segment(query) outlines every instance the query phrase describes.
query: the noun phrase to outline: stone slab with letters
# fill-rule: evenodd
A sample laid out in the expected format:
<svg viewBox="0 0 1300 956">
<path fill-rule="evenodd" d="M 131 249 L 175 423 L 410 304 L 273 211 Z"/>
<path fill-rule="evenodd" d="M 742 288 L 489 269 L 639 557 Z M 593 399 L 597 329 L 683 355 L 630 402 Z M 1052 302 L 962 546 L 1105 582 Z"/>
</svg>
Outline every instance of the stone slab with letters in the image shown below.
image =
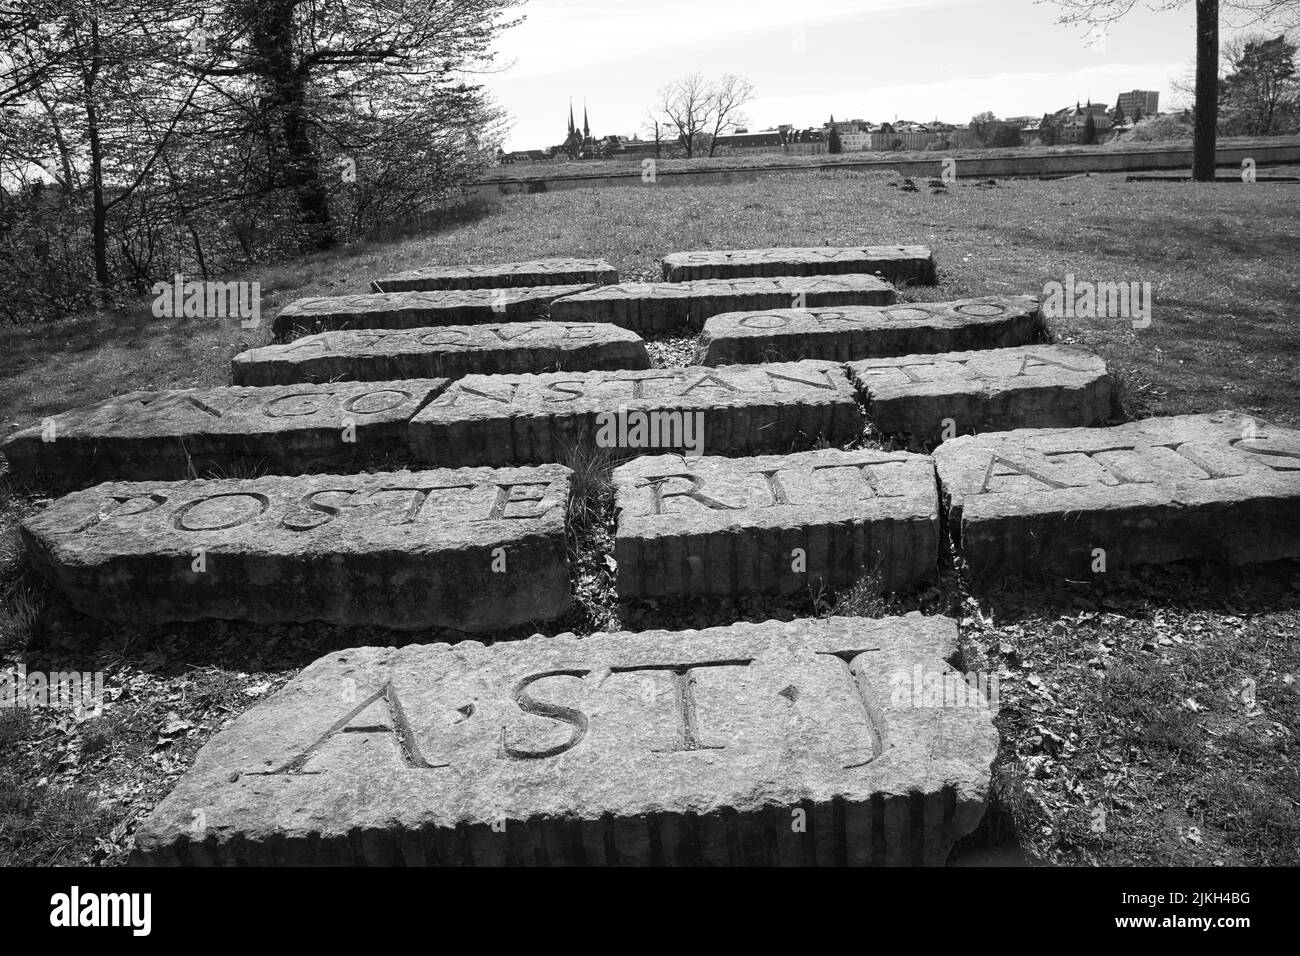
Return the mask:
<svg viewBox="0 0 1300 956">
<path fill-rule="evenodd" d="M 1032 345 L 1014 348 L 868 359 L 849 364 L 849 374 L 866 400 L 868 417 L 883 434 L 907 434 L 931 442 L 956 435 L 1021 428 L 1087 427 L 1107 421 L 1112 411 L 1112 382 L 1103 359 L 1089 350 L 1077 346 Z"/>
<path fill-rule="evenodd" d="M 234 381 L 242 385 L 273 385 L 306 382 L 361 381 L 437 377 L 453 379 L 472 374 L 538 373 L 557 370 L 649 369 L 650 362 L 644 341 L 632 331 L 607 324 L 539 322 L 531 323 L 506 323 L 399 330 L 333 331 L 302 337 L 288 344 L 263 346 L 240 353 L 232 361 Z"/>
<path fill-rule="evenodd" d="M 957 651 L 957 626 L 952 619 L 911 614 L 894 619 L 838 618 L 736 625 L 696 631 L 540 636 L 523 641 L 370 647 L 331 652 L 211 739 L 184 776 L 135 834 L 136 865 L 942 865 L 955 841 L 975 829 L 984 812 L 997 744 L 988 689 L 964 682 L 945 662 Z"/>
<path fill-rule="evenodd" d="M 417 461 L 442 467 L 565 461 L 574 448 L 590 441 L 618 455 L 656 454 L 681 448 L 694 455 L 745 455 L 763 451 L 786 452 L 799 443 L 823 439 L 831 445 L 854 441 L 862 431 L 862 418 L 844 368 L 831 362 L 803 362 L 726 368 L 669 368 L 508 376 L 465 376 L 423 409 L 410 423 L 411 449 Z"/>
<path fill-rule="evenodd" d="M 1084 579 L 1108 569 L 1191 559 L 1238 565 L 1300 556 L 1300 431 L 1277 428 L 1234 412 L 1140 420 L 1110 428 L 1030 429 L 957 438 L 943 443 L 933 452 L 951 526 L 959 537 L 960 553 L 977 580 L 992 581 L 1006 575 L 1043 571 Z"/>
<path fill-rule="evenodd" d="M 370 461 L 387 454 L 406 454 L 408 419 L 448 385 L 447 379 L 415 379 L 398 381 L 262 387 L 223 386 L 215 388 L 133 392 L 61 414 L 11 435 L 0 446 L 13 474 L 27 481 L 62 487 L 106 479 L 163 480 L 220 476 L 244 469 L 275 473 L 294 473 L 323 466 Z"/>
<path fill-rule="evenodd" d="M 690 328 L 699 330 L 710 317 L 730 312 L 799 307 L 811 308 L 856 305 L 889 305 L 897 299 L 893 285 L 873 276 L 861 275 L 696 280 L 684 282 L 630 283 L 602 287 L 554 301 L 551 307 L 551 319 L 567 321 L 609 322 L 643 334 L 664 333 Z"/>
<path fill-rule="evenodd" d="M 834 590 L 847 589 L 874 572 L 884 590 L 900 590 L 936 574 L 939 549 L 939 514 L 932 459 L 911 453 L 825 449 L 781 456 L 684 460 L 677 455 L 641 458 L 615 468 L 617 589 L 621 599 L 733 594 L 748 590 L 787 595 L 823 585 Z"/>
<path fill-rule="evenodd" d="M 699 339 L 695 361 L 701 366 L 806 359 L 850 361 L 868 358 L 1014 347 L 1034 342 L 1040 310 L 1036 299 L 1028 296 L 994 296 L 940 303 L 905 303 L 883 307 L 816 308 L 734 312 L 709 317 Z"/>
<path fill-rule="evenodd" d="M 442 470 L 153 483 L 108 483 L 68 495 L 23 522 L 21 532 L 34 564 L 81 612 L 103 619 L 154 623 L 224 618 L 262 623 L 319 621 L 414 630 L 436 627 L 476 632 L 553 619 L 562 615 L 571 601 L 564 528 L 571 474 L 565 467 Z"/>
<path fill-rule="evenodd" d="M 561 286 L 579 284 L 609 284 L 618 282 L 618 272 L 607 261 L 564 258 L 553 258 L 533 261 L 472 265 L 433 266 L 410 270 L 373 280 L 370 287 L 376 292 L 424 291 L 541 286 Z"/>
<path fill-rule="evenodd" d="M 277 315 L 273 324 L 273 333 L 277 339 L 338 329 L 404 329 L 528 320 L 547 317 L 552 302 L 561 297 L 594 288 L 593 283 L 533 287 L 375 293 L 298 299 L 285 306 Z"/>
<path fill-rule="evenodd" d="M 936 280 L 936 269 L 932 249 L 922 245 L 876 245 L 878 246 L 779 248 L 683 252 L 666 255 L 662 263 L 664 280 L 674 282 L 693 280 L 843 274 L 875 274 L 891 282 L 933 284 Z"/>
</svg>

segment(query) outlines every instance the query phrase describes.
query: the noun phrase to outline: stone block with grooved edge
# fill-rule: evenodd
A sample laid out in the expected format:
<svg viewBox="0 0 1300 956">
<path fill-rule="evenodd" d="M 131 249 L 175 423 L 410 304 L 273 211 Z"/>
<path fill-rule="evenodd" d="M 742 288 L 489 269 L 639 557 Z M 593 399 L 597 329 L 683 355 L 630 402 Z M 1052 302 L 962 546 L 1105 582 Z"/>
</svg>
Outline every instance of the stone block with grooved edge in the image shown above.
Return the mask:
<svg viewBox="0 0 1300 956">
<path fill-rule="evenodd" d="M 1193 559 L 1239 564 L 1300 556 L 1300 431 L 1277 428 L 1232 412 L 1141 420 L 1109 428 L 1029 429 L 957 438 L 940 444 L 933 454 L 951 526 L 959 536 L 960 552 L 976 579 L 990 582 L 1007 575 L 1040 571 L 1084 579 L 1111 568 Z"/>
<path fill-rule="evenodd" d="M 547 316 L 552 302 L 559 297 L 591 289 L 593 285 L 589 283 L 538 287 L 380 293 L 298 299 L 285 306 L 277 315 L 272 326 L 276 339 L 285 339 L 294 334 L 307 334 L 340 329 L 404 329 L 528 320 Z"/>
<path fill-rule="evenodd" d="M 559 465 L 538 468 L 442 470 L 161 483 L 108 483 L 64 497 L 22 523 L 22 536 L 34 564 L 81 612 L 104 619 L 155 623 L 212 619 L 272 622 L 318 621 L 409 630 L 440 627 L 477 633 L 562 616 L 570 602 L 564 526 L 572 472 Z"/>
<path fill-rule="evenodd" d="M 866 401 L 868 418 L 882 434 L 908 434 L 931 442 L 961 434 L 1022 428 L 1086 427 L 1108 420 L 1112 409 L 1112 383 L 1103 359 L 1089 350 L 1075 346 L 1033 345 L 1014 348 L 869 359 L 849 364 L 849 373 Z"/>
<path fill-rule="evenodd" d="M 448 385 L 447 379 L 412 379 L 399 381 L 258 387 L 233 387 L 133 392 L 61 414 L 18 432 L 0 444 L 12 473 L 26 480 L 64 487 L 99 480 L 174 480 L 192 477 L 219 477 L 243 470 L 276 473 L 295 473 L 331 465 L 360 463 L 407 450 L 407 420 Z"/>
<path fill-rule="evenodd" d="M 683 252 L 665 256 L 662 263 L 664 279 L 673 282 L 708 279 L 846 274 L 876 274 L 891 282 L 910 282 L 932 284 L 937 280 L 932 249 L 921 245 L 878 245 L 874 246 L 785 248 Z"/>
<path fill-rule="evenodd" d="M 708 318 L 722 313 L 751 310 L 860 305 L 887 305 L 895 302 L 896 292 L 890 284 L 871 275 L 754 278 L 654 283 L 628 283 L 603 287 L 556 300 L 551 307 L 551 319 L 566 321 L 609 322 L 643 334 L 670 332 L 689 328 L 700 329 Z"/>
<path fill-rule="evenodd" d="M 617 512 L 616 551 L 619 596 L 623 599 L 733 594 L 750 590 L 786 595 L 823 585 L 834 590 L 848 589 L 874 571 L 885 590 L 900 590 L 936 574 L 939 546 L 939 515 L 932 460 L 924 455 L 869 450 L 849 452 L 827 449 L 789 455 L 734 459 L 707 457 L 688 462 L 676 455 L 641 458 L 614 469 Z"/>
<path fill-rule="evenodd" d="M 533 261 L 468 265 L 432 266 L 402 272 L 371 281 L 372 289 L 377 292 L 427 291 L 445 290 L 617 283 L 618 272 L 607 261 L 563 258 L 553 258 Z"/>
<path fill-rule="evenodd" d="M 543 636 L 485 646 L 477 642 L 344 650 L 321 658 L 206 744 L 190 769 L 135 834 L 135 865 L 941 865 L 955 841 L 975 829 L 984 812 L 997 741 L 988 694 L 967 685 L 944 663 L 957 651 L 957 626 L 952 619 L 911 614 L 894 619 L 837 618 L 735 625 L 696 631 Z"/>
<path fill-rule="evenodd" d="M 415 460 L 440 466 L 515 464 L 566 460 L 574 447 L 591 441 L 620 455 L 654 454 L 681 449 L 695 455 L 744 455 L 762 451 L 786 452 L 799 443 L 823 439 L 830 444 L 845 444 L 861 435 L 862 418 L 843 367 L 825 361 L 717 368 L 672 368 L 507 376 L 467 376 L 454 383 L 410 423 L 410 441 Z"/>
<path fill-rule="evenodd" d="M 260 347 L 238 354 L 231 363 L 236 384 L 265 385 L 346 380 L 361 381 L 435 376 L 455 379 L 470 374 L 537 373 L 556 370 L 646 369 L 651 366 L 645 344 L 634 332 L 607 324 L 569 324 L 553 322 L 491 324 L 403 330 L 334 331 L 303 337 L 289 344 Z"/>
<path fill-rule="evenodd" d="M 697 345 L 696 362 L 703 365 L 716 365 L 806 359 L 842 361 L 923 353 L 935 353 L 1021 346 L 1032 342 L 1036 334 L 1040 305 L 1030 296 L 995 296 L 941 303 L 901 303 L 896 306 L 792 309 L 720 314 L 707 319 Z"/>
</svg>

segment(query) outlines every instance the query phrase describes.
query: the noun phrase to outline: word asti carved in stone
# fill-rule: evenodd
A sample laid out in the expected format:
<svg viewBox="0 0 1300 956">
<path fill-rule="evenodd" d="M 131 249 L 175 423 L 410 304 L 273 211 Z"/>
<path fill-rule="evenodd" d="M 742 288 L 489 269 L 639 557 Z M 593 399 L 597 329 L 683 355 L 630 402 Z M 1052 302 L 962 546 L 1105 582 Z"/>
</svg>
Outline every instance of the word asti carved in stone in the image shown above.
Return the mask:
<svg viewBox="0 0 1300 956">
<path fill-rule="evenodd" d="M 942 865 L 953 843 L 975 828 L 984 810 L 997 739 L 988 707 L 917 706 L 918 698 L 895 690 L 919 670 L 945 673 L 958 644 L 954 620 L 911 614 L 900 619 L 841 618 L 719 627 L 696 631 L 545 637 L 509 642 L 352 649 L 328 654 L 208 743 L 191 770 L 136 834 L 136 864 L 547 865 Z"/>
</svg>

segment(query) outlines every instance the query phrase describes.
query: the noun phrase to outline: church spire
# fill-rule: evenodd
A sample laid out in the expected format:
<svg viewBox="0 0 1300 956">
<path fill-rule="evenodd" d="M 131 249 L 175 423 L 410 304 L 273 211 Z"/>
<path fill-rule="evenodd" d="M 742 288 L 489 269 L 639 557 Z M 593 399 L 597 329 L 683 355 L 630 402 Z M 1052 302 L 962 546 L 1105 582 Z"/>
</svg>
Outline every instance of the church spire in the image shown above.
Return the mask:
<svg viewBox="0 0 1300 956">
<path fill-rule="evenodd" d="M 570 101 L 570 106 L 568 122 L 568 131 L 571 136 L 575 131 L 575 126 L 572 99 Z"/>
<path fill-rule="evenodd" d="M 587 107 L 584 99 L 584 121 L 583 130 L 584 140 L 590 139 L 590 132 L 588 120 Z"/>
</svg>

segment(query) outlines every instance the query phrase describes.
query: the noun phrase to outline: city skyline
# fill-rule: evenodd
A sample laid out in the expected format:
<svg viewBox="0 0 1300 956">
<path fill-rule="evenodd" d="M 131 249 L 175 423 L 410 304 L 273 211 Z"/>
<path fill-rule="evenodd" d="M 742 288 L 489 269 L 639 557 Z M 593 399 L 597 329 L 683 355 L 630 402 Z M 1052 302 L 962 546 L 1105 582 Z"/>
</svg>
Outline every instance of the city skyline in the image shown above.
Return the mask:
<svg viewBox="0 0 1300 956">
<path fill-rule="evenodd" d="M 752 81 L 758 94 L 745 110 L 751 131 L 789 123 L 797 127 L 820 126 L 832 114 L 841 119 L 967 122 L 973 114 L 989 110 L 1000 116 L 1043 115 L 1080 100 L 1114 106 L 1118 93 L 1136 89 L 1158 91 L 1162 109 L 1178 108 L 1180 98 L 1169 82 L 1187 73 L 1195 47 L 1191 10 L 1153 11 L 1136 9 L 1103 35 L 1058 22 L 1060 6 L 1023 0 L 811 0 L 798 6 L 761 0 L 741 5 L 717 1 L 701 4 L 662 0 L 651 9 L 625 3 L 600 5 L 587 0 L 532 0 L 522 9 L 527 21 L 504 35 L 498 45 L 499 61 L 513 66 L 485 77 L 486 85 L 511 116 L 512 127 L 505 140 L 507 150 L 543 149 L 562 142 L 570 96 L 578 110 L 587 105 L 594 135 L 645 135 L 645 118 L 660 86 L 696 70 L 711 78 L 734 72 Z M 566 49 L 564 37 L 583 36 L 582 50 Z M 1002 23 L 1006 29 L 990 35 L 988 23 Z M 870 38 L 902 36 L 905 43 Z"/>
</svg>

